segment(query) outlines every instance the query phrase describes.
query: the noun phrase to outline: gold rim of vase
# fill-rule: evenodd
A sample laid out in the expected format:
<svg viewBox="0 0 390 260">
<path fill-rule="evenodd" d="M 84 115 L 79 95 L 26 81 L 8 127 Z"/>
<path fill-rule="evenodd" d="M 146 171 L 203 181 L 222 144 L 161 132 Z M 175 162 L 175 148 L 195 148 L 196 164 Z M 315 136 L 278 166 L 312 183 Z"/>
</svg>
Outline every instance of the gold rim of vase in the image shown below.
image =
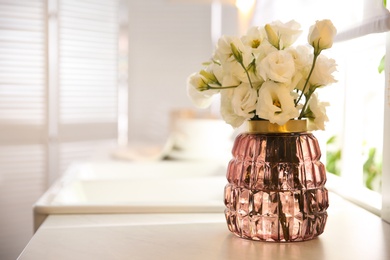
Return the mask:
<svg viewBox="0 0 390 260">
<path fill-rule="evenodd" d="M 269 121 L 265 120 L 251 120 L 249 121 L 248 122 L 248 127 L 247 131 L 250 133 L 295 133 L 306 132 L 307 130 L 307 120 L 290 120 L 286 123 L 284 125 L 280 125 L 275 123 L 270 123 Z"/>
</svg>

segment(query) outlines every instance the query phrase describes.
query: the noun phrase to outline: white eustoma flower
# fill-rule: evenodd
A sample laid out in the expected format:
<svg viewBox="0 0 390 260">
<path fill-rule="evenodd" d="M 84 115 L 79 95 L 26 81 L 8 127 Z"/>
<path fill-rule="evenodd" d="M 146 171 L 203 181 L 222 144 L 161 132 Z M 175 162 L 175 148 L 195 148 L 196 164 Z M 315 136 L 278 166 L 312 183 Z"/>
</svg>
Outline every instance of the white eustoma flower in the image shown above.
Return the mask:
<svg viewBox="0 0 390 260">
<path fill-rule="evenodd" d="M 256 70 L 256 60 L 262 59 L 268 51 L 267 48 L 272 48 L 273 52 L 274 51 L 278 50 L 264 40 L 266 36 L 264 28 L 260 27 L 252 27 L 248 30 L 247 34 L 241 37 L 241 40 L 245 47 L 242 54 L 243 56 L 243 63 L 246 68 L 250 78 L 253 87 L 257 88 L 263 83 L 263 79 L 259 76 Z M 249 83 L 248 75 L 245 72 L 240 75 L 236 75 L 242 82 Z"/>
<path fill-rule="evenodd" d="M 266 29 L 268 37 L 270 37 L 270 34 L 276 35 L 272 38 L 278 37 L 278 43 L 273 43 L 274 46 L 280 50 L 282 50 L 292 45 L 298 38 L 302 32 L 300 29 L 300 24 L 293 20 L 290 21 L 286 23 L 282 23 L 281 21 L 275 21 L 270 24 L 266 25 Z M 274 38 L 271 43 L 272 45 L 272 42 L 276 41 Z"/>
<path fill-rule="evenodd" d="M 220 109 L 221 115 L 224 121 L 232 126 L 232 127 L 237 128 L 243 124 L 247 119 L 246 117 L 240 116 L 235 113 L 232 103 L 233 93 L 234 93 L 234 89 L 227 89 L 223 91 L 221 91 L 221 107 Z"/>
<path fill-rule="evenodd" d="M 242 83 L 237 87 L 233 89 L 233 95 L 231 100 L 233 109 L 235 113 L 239 116 L 245 117 L 247 119 L 251 119 L 254 115 L 254 110 L 256 109 L 257 95 L 257 91 L 253 89 L 252 89 L 250 85 L 246 83 Z"/>
<path fill-rule="evenodd" d="M 310 70 L 313 60 L 313 55 L 311 51 L 307 46 L 300 45 L 294 48 L 290 47 L 285 50 L 288 51 L 292 56 L 294 60 L 295 67 L 297 71 L 301 71 L 303 70 L 308 74 Z"/>
<path fill-rule="evenodd" d="M 224 75 L 231 78 L 236 76 L 237 81 L 241 81 L 248 82 L 249 80 L 245 71 L 252 62 L 254 58 L 251 51 L 251 47 L 244 45 L 240 39 L 236 37 L 223 36 L 218 40 L 217 48 L 214 55 L 214 59 L 220 62 L 224 72 Z M 252 75 L 255 80 L 256 76 Z M 223 84 L 223 86 L 229 86 L 224 84 Z"/>
<path fill-rule="evenodd" d="M 233 52 L 232 47 L 233 44 L 237 50 L 241 52 L 245 49 L 245 47 L 241 40 L 237 37 L 227 36 L 222 36 L 218 41 L 216 50 L 215 51 L 214 55 L 215 59 L 219 60 L 222 66 L 228 68 L 228 66 L 232 70 L 236 68 L 241 68 L 238 63 L 237 58 Z"/>
<path fill-rule="evenodd" d="M 321 102 L 319 101 L 317 93 L 313 93 L 315 94 L 312 94 L 308 104 L 309 108 L 309 112 L 310 110 L 311 112 L 308 118 L 309 119 L 308 128 L 309 131 L 318 130 L 325 130 L 325 124 L 328 120 L 328 118 L 326 114 L 326 106 L 330 106 L 328 102 Z"/>
<path fill-rule="evenodd" d="M 213 87 L 220 87 L 221 83 L 223 79 L 223 72 L 220 65 L 214 64 L 216 63 L 211 62 L 209 66 L 204 70 L 197 73 L 194 73 L 189 76 L 187 80 L 187 93 L 191 100 L 197 107 L 202 108 L 206 108 L 211 105 L 212 100 L 212 96 L 220 92 L 218 89 L 210 89 Z"/>
<path fill-rule="evenodd" d="M 255 50 L 256 49 L 259 47 L 264 40 L 266 36 L 264 29 L 264 28 L 259 27 L 256 26 L 252 27 L 251 27 L 245 35 L 241 37 L 241 40 L 244 45 L 250 47 Z"/>
<path fill-rule="evenodd" d="M 276 123 L 283 126 L 287 121 L 296 117 L 300 114 L 294 103 L 294 98 L 289 89 L 284 86 L 285 85 L 278 84 L 272 81 L 266 81 L 262 86 L 259 91 L 258 95 L 258 99 L 256 109 L 256 114 L 261 118 L 269 120 L 272 123 Z"/>
<path fill-rule="evenodd" d="M 206 108 L 210 106 L 212 102 L 212 97 L 220 91 L 218 90 L 207 90 L 207 84 L 205 81 L 204 77 L 198 73 L 193 73 L 188 77 L 187 82 L 187 94 L 194 105 L 200 108 Z"/>
<path fill-rule="evenodd" d="M 327 57 L 323 55 L 319 55 L 312 74 L 309 80 L 309 81 L 312 86 L 316 86 L 316 87 L 329 85 L 329 84 L 337 82 L 332 74 L 332 73 L 336 71 L 336 64 L 334 59 L 327 58 Z"/>
<path fill-rule="evenodd" d="M 311 68 L 313 60 L 313 55 L 310 50 L 307 46 L 302 46 L 302 45 L 295 48 L 290 47 L 290 48 L 285 49 L 292 55 L 294 61 L 295 69 L 295 74 L 293 77 L 293 84 L 291 84 L 291 86 L 290 90 L 294 89 L 294 88 L 302 91 Z M 305 92 L 306 92 L 310 89 L 308 88 L 307 87 Z"/>
<path fill-rule="evenodd" d="M 238 77 L 229 72 L 224 72 L 222 82 L 221 82 L 223 87 L 225 87 L 238 86 L 241 82 L 238 78 Z"/>
<path fill-rule="evenodd" d="M 295 72 L 295 67 L 294 60 L 291 54 L 284 50 L 279 50 L 281 51 L 272 52 L 268 54 L 265 58 L 261 60 L 259 64 L 257 64 L 257 71 L 264 81 L 270 80 L 281 83 L 289 83 L 291 80 Z"/>
<path fill-rule="evenodd" d="M 267 41 L 263 41 L 259 47 L 254 51 L 253 52 L 256 58 L 256 62 L 258 63 L 272 52 L 275 52 L 280 51 L 272 45 Z"/>
</svg>

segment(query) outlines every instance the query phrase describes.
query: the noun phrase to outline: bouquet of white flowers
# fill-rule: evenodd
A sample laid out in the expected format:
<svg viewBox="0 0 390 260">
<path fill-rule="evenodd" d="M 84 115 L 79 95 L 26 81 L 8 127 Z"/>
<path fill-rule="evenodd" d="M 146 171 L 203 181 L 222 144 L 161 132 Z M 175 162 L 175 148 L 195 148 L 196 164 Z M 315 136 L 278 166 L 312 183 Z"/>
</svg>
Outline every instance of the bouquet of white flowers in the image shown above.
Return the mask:
<svg viewBox="0 0 390 260">
<path fill-rule="evenodd" d="M 332 73 L 337 70 L 335 61 L 322 55 L 321 51 L 332 46 L 336 30 L 330 20 L 317 21 L 309 30 L 308 41 L 309 45 L 292 46 L 301 33 L 300 25 L 293 20 L 287 23 L 276 21 L 261 27 L 252 27 L 242 38 L 236 37 L 222 36 L 219 40 L 214 54 L 211 61 L 207 62 L 204 69 L 189 76 L 187 86 L 188 94 L 195 105 L 201 108 L 205 108 L 211 105 L 213 95 L 220 93 L 221 97 L 221 115 L 226 122 L 234 127 L 239 127 L 245 120 L 265 120 L 282 125 L 292 119 L 308 118 L 310 130 L 324 129 L 324 122 L 328 120 L 325 108 L 329 103 L 319 101 L 316 89 L 336 82 Z"/>
</svg>

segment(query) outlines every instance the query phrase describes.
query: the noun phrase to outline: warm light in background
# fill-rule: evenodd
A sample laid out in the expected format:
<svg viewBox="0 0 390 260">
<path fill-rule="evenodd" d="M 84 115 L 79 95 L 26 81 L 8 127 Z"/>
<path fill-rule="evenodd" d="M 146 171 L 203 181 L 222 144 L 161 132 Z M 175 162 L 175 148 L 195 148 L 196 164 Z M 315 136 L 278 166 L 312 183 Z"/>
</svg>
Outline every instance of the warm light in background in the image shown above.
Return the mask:
<svg viewBox="0 0 390 260">
<path fill-rule="evenodd" d="M 241 13 L 245 13 L 246 14 L 250 12 L 254 6 L 255 2 L 255 0 L 236 0 L 235 4 L 237 8 L 238 8 Z"/>
<path fill-rule="evenodd" d="M 255 0 L 236 0 L 235 3 L 236 8 L 237 6 L 238 12 L 238 21 L 239 35 L 244 35 L 247 31 L 250 25 L 251 19 L 252 21 L 253 12 L 255 4 Z"/>
</svg>

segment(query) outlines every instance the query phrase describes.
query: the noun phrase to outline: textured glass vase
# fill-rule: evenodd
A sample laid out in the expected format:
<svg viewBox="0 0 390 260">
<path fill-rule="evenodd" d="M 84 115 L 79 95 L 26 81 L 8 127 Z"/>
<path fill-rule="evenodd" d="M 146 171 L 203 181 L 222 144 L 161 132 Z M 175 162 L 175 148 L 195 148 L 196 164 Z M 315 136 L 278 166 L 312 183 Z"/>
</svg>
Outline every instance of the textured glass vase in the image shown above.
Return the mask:
<svg viewBox="0 0 390 260">
<path fill-rule="evenodd" d="M 237 136 L 232 150 L 233 158 L 229 164 L 227 174 L 228 183 L 224 190 L 225 215 L 229 231 L 242 238 L 264 241 L 279 242 L 285 242 L 302 241 L 312 239 L 323 233 L 327 218 L 328 198 L 328 192 L 324 185 L 326 181 L 326 174 L 324 165 L 320 161 L 321 153 L 317 139 L 310 133 L 306 131 L 306 120 L 291 120 L 286 125 L 282 126 L 264 121 L 249 121 L 249 131 Z"/>
</svg>

